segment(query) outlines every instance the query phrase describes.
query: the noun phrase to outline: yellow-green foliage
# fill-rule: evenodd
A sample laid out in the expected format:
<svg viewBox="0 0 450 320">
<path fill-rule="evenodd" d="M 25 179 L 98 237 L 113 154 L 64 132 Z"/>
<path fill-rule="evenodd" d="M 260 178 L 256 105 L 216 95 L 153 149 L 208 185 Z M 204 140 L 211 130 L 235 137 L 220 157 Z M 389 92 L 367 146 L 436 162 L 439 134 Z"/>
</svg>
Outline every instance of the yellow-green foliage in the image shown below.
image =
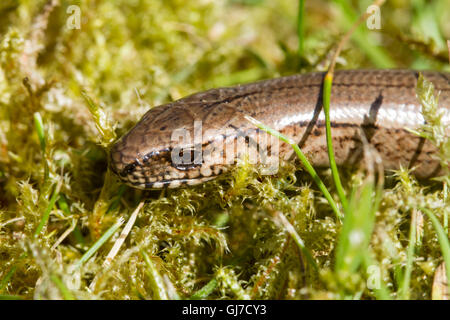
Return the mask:
<svg viewBox="0 0 450 320">
<path fill-rule="evenodd" d="M 371 202 L 376 189 L 372 176 L 357 172 L 342 172 L 354 215 L 344 218 L 344 229 L 308 175 L 297 172 L 293 164 L 285 162 L 276 176 L 261 176 L 257 169 L 246 163 L 222 178 L 193 188 L 144 192 L 123 186 L 107 169 L 107 149 L 109 144 L 133 125 L 148 108 L 209 88 L 299 72 L 324 69 L 330 50 L 359 13 L 364 12 L 370 1 L 353 1 L 354 8 L 345 1 L 307 1 L 303 57 L 297 54 L 297 2 L 290 0 L 273 1 L 263 0 L 71 0 L 51 1 L 24 1 L 9 0 L 0 2 L 0 298 L 47 299 L 123 299 L 236 298 L 240 299 L 397 298 L 430 299 L 435 270 L 443 260 L 442 245 L 430 220 L 419 211 L 421 207 L 430 208 L 448 233 L 449 198 L 449 176 L 438 182 L 418 182 L 403 169 L 381 190 L 379 205 Z M 429 2 L 419 1 L 390 1 L 382 10 L 382 33 L 360 28 L 338 62 L 339 67 L 353 68 L 393 66 L 449 70 L 443 39 L 450 38 L 449 21 L 450 3 L 446 0 Z M 449 141 L 444 139 L 433 96 L 422 90 L 420 95 L 428 104 L 428 125 L 421 133 L 440 147 L 443 167 L 449 166 Z M 125 242 L 109 266 L 103 265 L 108 253 L 134 209 L 143 198 L 145 204 Z M 380 268 L 382 289 L 372 291 L 367 285 L 369 266 Z M 359 230 L 371 245 L 363 250 L 344 239 Z M 80 29 L 67 28 L 75 12 L 67 9 L 76 4 L 81 12 Z M 317 263 L 318 270 L 314 269 L 291 236 L 295 234 Z M 414 212 L 418 237 L 411 251 L 410 222 Z M 329 172 L 320 172 L 336 200 Z M 370 205 L 357 199 L 369 199 Z M 360 211 L 366 219 L 357 219 Z"/>
</svg>

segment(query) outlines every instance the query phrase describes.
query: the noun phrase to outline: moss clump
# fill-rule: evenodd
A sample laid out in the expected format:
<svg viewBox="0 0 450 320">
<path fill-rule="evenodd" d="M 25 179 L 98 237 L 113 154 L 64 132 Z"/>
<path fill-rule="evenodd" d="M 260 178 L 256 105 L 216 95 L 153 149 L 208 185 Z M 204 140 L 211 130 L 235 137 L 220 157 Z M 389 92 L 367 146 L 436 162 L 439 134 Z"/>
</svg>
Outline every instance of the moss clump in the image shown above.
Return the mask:
<svg viewBox="0 0 450 320">
<path fill-rule="evenodd" d="M 354 199 L 355 212 L 366 212 L 367 219 L 339 223 L 309 177 L 296 171 L 294 164 L 284 163 L 276 176 L 261 176 L 258 169 L 244 163 L 221 179 L 189 189 L 144 192 L 123 186 L 107 170 L 107 146 L 130 127 L 149 108 L 204 89 L 293 73 L 323 69 L 329 51 L 357 13 L 366 10 L 362 0 L 359 7 L 349 7 L 342 1 L 313 1 L 306 4 L 304 56 L 297 55 L 296 2 L 291 0 L 273 1 L 180 1 L 41 1 L 1 1 L 0 10 L 0 298 L 45 299 L 119 299 L 236 298 L 240 299 L 395 298 L 430 299 L 435 270 L 442 261 L 442 245 L 431 222 L 417 208 L 428 207 L 448 232 L 449 199 L 448 176 L 440 181 L 419 183 L 405 170 L 400 171 L 379 194 L 379 206 L 368 207 Z M 362 28 L 339 62 L 347 68 L 395 66 L 448 70 L 442 38 L 450 38 L 447 21 L 450 4 L 445 0 L 438 0 L 422 8 L 422 2 L 391 1 L 383 8 L 382 33 Z M 443 168 L 450 162 L 448 140 L 444 139 L 431 94 L 424 90 L 419 94 L 428 105 L 428 126 L 421 131 L 440 148 Z M 125 242 L 108 267 L 102 266 L 120 231 L 106 237 L 109 228 L 123 229 L 117 223 L 128 219 L 141 199 L 147 200 Z M 369 181 L 361 172 L 344 173 L 348 193 L 364 199 Z M 344 247 L 342 234 L 356 235 L 355 230 L 364 225 L 368 250 L 355 251 L 354 242 Z M 317 272 L 292 238 L 293 232 L 280 220 L 283 215 L 318 265 Z M 77 5 L 80 13 L 80 29 L 69 28 L 68 23 L 77 11 L 67 11 L 70 5 Z M 417 232 L 411 257 L 410 227 L 413 214 Z M 380 271 L 379 287 L 370 286 L 371 270 Z M 321 172 L 328 186 L 332 185 L 328 172 Z M 103 245 L 92 252 L 95 243 Z"/>
</svg>

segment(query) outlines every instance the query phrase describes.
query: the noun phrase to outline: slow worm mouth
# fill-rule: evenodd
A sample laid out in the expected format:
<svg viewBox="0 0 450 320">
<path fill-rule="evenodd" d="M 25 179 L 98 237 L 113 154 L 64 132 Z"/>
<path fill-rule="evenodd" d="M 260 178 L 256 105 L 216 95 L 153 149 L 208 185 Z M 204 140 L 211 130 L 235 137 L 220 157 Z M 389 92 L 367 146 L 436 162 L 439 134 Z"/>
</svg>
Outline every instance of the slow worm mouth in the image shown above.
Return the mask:
<svg viewBox="0 0 450 320">
<path fill-rule="evenodd" d="M 165 180 L 153 182 L 143 183 L 145 184 L 139 183 L 132 183 L 129 181 L 124 181 L 129 185 L 135 188 L 146 190 L 149 189 L 177 188 L 185 186 L 192 186 L 197 185 L 216 178 L 217 174 L 212 176 L 189 179 L 181 179 Z"/>
</svg>

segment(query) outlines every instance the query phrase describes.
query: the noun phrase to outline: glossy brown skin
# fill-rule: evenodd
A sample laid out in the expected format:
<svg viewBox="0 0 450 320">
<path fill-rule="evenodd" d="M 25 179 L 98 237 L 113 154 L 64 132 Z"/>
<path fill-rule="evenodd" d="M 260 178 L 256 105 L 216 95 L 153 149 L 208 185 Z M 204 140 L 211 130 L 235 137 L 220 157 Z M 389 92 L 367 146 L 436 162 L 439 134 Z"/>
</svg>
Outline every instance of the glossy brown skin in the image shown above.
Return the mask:
<svg viewBox="0 0 450 320">
<path fill-rule="evenodd" d="M 252 137 L 258 130 L 242 116 L 249 115 L 295 140 L 314 166 L 325 167 L 328 163 L 321 92 L 324 73 L 312 73 L 268 80 L 226 88 L 215 89 L 195 94 L 171 103 L 150 109 L 138 123 L 111 148 L 111 167 L 125 183 L 138 188 L 145 189 L 197 184 L 212 179 L 228 169 L 236 162 L 225 164 L 206 159 L 200 164 L 189 166 L 180 166 L 172 163 L 171 152 L 178 143 L 173 143 L 172 134 L 175 129 L 184 128 L 193 135 L 195 121 L 202 121 L 203 138 L 200 150 L 205 151 L 224 136 L 226 130 L 226 139 L 234 139 L 242 133 Z M 335 72 L 331 98 L 331 120 L 333 143 L 337 165 L 354 165 L 362 158 L 361 134 L 365 135 L 367 139 L 379 152 L 386 170 L 414 166 L 417 177 L 429 177 L 439 174 L 439 161 L 435 159 L 436 150 L 432 144 L 408 132 L 405 128 L 416 129 L 424 122 L 415 90 L 419 73 L 411 70 L 347 70 Z M 431 80 L 440 94 L 439 106 L 444 109 L 443 123 L 450 128 L 450 73 L 423 72 L 426 79 Z M 286 144 L 280 144 L 279 157 L 291 158 L 292 148 Z M 449 128 L 445 134 L 450 135 Z"/>
</svg>

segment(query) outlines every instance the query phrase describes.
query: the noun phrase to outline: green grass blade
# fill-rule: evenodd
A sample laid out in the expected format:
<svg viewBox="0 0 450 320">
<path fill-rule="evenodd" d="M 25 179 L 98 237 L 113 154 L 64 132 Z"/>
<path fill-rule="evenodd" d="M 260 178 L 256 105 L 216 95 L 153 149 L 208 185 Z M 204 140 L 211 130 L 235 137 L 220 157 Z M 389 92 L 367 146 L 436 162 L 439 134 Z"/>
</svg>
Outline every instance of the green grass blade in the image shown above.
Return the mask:
<svg viewBox="0 0 450 320">
<path fill-rule="evenodd" d="M 379 288 L 375 288 L 373 289 L 375 297 L 379 300 L 392 300 L 392 295 L 389 289 L 386 285 L 381 274 L 380 275 L 380 284 Z M 364 266 L 367 270 L 369 266 L 375 266 L 378 268 L 380 268 L 376 262 L 370 256 L 370 254 L 366 254 L 365 260 L 364 262 Z"/>
<path fill-rule="evenodd" d="M 64 194 L 61 193 L 59 198 L 57 202 L 58 206 L 64 214 L 66 216 L 70 216 L 71 214 L 69 206 L 67 202 L 67 199 Z"/>
<path fill-rule="evenodd" d="M 0 294 L 1 294 L 8 284 L 10 280 L 14 274 L 17 269 L 16 265 L 15 267 L 14 265 L 0 282 Z"/>
<path fill-rule="evenodd" d="M 437 234 L 443 257 L 445 264 L 447 279 L 447 284 L 449 288 L 448 292 L 450 292 L 450 280 L 449 282 L 450 276 L 450 243 L 446 233 L 445 232 L 438 219 L 433 213 L 432 211 L 423 207 L 419 209 L 424 212 L 432 222 L 434 228 Z"/>
<path fill-rule="evenodd" d="M 373 195 L 374 189 L 372 183 L 366 183 L 357 192 L 353 192 L 352 195 L 349 210 L 346 212 L 343 223 L 336 252 L 335 272 L 338 274 L 343 273 L 350 275 L 355 272 L 360 265 L 367 253 L 367 249 L 375 222 L 375 209 L 373 205 Z"/>
<path fill-rule="evenodd" d="M 35 231 L 34 236 L 35 237 L 37 237 L 41 232 L 44 227 L 47 223 L 49 219 L 50 213 L 52 210 L 58 198 L 60 189 L 63 181 L 59 181 L 57 186 L 56 186 L 54 191 L 52 195 L 44 213 L 38 226 Z"/>
<path fill-rule="evenodd" d="M 333 77 L 331 74 L 327 74 L 324 79 L 323 96 L 323 106 L 325 115 L 326 127 L 326 137 L 328 154 L 329 158 L 330 166 L 332 173 L 333 180 L 340 200 L 345 213 L 348 209 L 348 202 L 341 182 L 335 159 L 334 154 L 332 143 L 331 129 L 330 110 L 330 104 L 331 90 Z"/>
<path fill-rule="evenodd" d="M 154 265 L 147 253 L 141 250 L 141 253 L 148 268 L 148 273 L 149 275 L 151 288 L 154 296 L 154 299 L 161 300 L 168 300 L 168 294 L 163 279 Z"/>
<path fill-rule="evenodd" d="M 405 300 L 409 299 L 410 280 L 413 267 L 414 254 L 416 239 L 416 225 L 417 221 L 416 220 L 417 213 L 413 212 L 411 218 L 411 222 L 409 238 L 409 242 L 407 250 L 407 259 L 405 271 L 403 277 L 401 284 L 399 295 L 399 299 Z"/>
<path fill-rule="evenodd" d="M 198 300 L 205 299 L 214 291 L 218 284 L 217 280 L 214 278 L 213 278 L 204 286 L 192 295 L 191 295 L 190 299 L 193 300 Z"/>
<path fill-rule="evenodd" d="M 34 113 L 34 122 L 36 130 L 39 140 L 41 148 L 42 153 L 45 154 L 46 148 L 46 140 L 44 127 L 42 118 L 39 112 L 35 112 L 37 113 Z"/>
<path fill-rule="evenodd" d="M 117 222 L 106 231 L 94 244 L 81 258 L 76 265 L 76 268 L 78 268 L 93 256 L 102 245 L 118 230 L 123 223 L 124 222 L 123 218 L 120 218 Z"/>
<path fill-rule="evenodd" d="M 300 250 L 305 256 L 310 265 L 312 266 L 315 272 L 319 272 L 319 268 L 312 254 L 309 250 L 305 245 L 303 241 L 292 225 L 285 216 L 280 212 L 276 212 L 276 216 L 284 226 L 287 231 L 294 240 L 294 241 L 299 248 Z"/>
<path fill-rule="evenodd" d="M 62 295 L 64 300 L 75 300 L 74 296 L 71 293 L 59 277 L 53 274 L 50 277 L 50 278 L 55 285 L 57 286 L 60 291 Z"/>
<path fill-rule="evenodd" d="M 44 167 L 44 182 L 48 180 L 49 174 L 49 168 L 46 157 L 46 138 L 44 126 L 42 118 L 39 112 L 37 112 L 33 114 L 35 127 L 38 137 L 40 144 L 43 159 Z"/>
</svg>

